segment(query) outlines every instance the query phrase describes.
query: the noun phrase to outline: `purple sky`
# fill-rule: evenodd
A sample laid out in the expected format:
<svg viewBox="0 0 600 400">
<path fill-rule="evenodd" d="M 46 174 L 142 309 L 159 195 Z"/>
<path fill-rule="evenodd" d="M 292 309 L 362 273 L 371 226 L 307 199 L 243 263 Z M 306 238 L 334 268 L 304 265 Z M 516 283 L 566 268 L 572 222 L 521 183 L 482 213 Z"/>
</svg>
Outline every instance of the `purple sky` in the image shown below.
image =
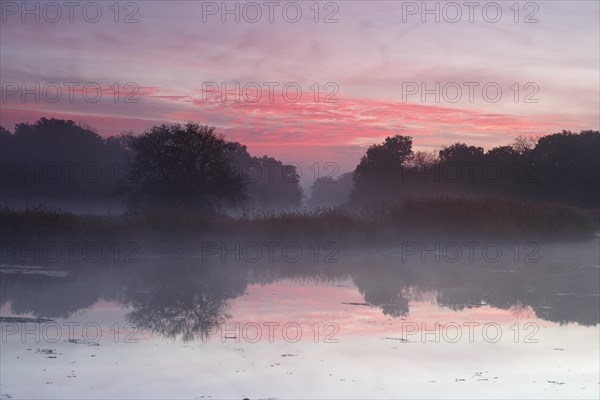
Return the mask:
<svg viewBox="0 0 600 400">
<path fill-rule="evenodd" d="M 16 122 L 33 121 L 41 116 L 70 118 L 87 122 L 105 136 L 132 129 L 136 134 L 156 123 L 195 120 L 218 127 L 229 139 L 244 142 L 255 155 L 267 154 L 303 165 L 336 161 L 342 172 L 353 168 L 367 146 L 395 133 L 413 135 L 416 149 L 431 150 L 460 141 L 487 147 L 510 143 L 518 133 L 545 134 L 567 129 L 599 129 L 600 42 L 598 1 L 557 1 L 519 2 L 517 17 L 513 1 L 480 2 L 471 9 L 462 2 L 426 2 L 427 9 L 439 8 L 440 23 L 436 23 L 434 14 L 422 15 L 422 2 L 380 1 L 320 2 L 316 16 L 314 0 L 287 5 L 283 2 L 239 2 L 239 23 L 235 14 L 220 15 L 224 7 L 234 9 L 237 2 L 163 1 L 121 2 L 116 24 L 113 2 L 96 2 L 83 11 L 84 2 L 73 9 L 73 22 L 69 21 L 69 9 L 59 0 L 62 15 L 58 18 L 55 7 L 39 2 L 39 23 L 33 14 L 23 15 L 23 2 L 2 2 L 1 48 L 2 94 L 1 124 L 12 131 Z M 231 92 L 225 100 L 206 82 L 224 83 L 228 89 L 247 86 L 236 103 Z M 87 83 L 90 99 L 95 93 L 92 83 L 103 87 L 102 96 L 95 102 L 86 101 L 81 89 Z M 23 95 L 17 87 L 34 89 L 37 82 L 41 88 L 39 100 L 33 94 Z M 422 98 L 422 87 L 433 89 L 439 84 L 439 103 L 432 92 Z M 112 85 L 119 82 L 119 101 L 115 103 Z M 77 83 L 70 100 L 66 82 Z M 54 103 L 57 85 L 61 87 L 62 98 Z M 501 4 L 502 15 L 496 20 L 496 4 Z M 137 103 L 122 102 L 128 93 Z M 137 23 L 122 23 L 129 14 Z M 96 6 L 103 12 L 95 24 Z M 301 88 L 301 98 L 294 102 L 297 88 Z M 298 7 L 303 15 L 293 24 Z M 252 23 L 258 8 L 263 15 Z M 268 4 L 273 4 L 271 23 Z M 503 93 L 494 101 L 498 87 Z M 34 1 L 25 6 L 34 9 Z"/>
</svg>

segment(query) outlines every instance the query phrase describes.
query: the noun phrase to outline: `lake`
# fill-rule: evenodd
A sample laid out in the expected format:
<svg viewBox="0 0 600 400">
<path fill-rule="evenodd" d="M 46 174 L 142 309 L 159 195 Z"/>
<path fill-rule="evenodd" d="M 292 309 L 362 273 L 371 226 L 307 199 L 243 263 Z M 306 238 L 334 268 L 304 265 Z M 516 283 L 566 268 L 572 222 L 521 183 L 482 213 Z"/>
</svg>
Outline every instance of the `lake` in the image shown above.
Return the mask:
<svg viewBox="0 0 600 400">
<path fill-rule="evenodd" d="M 1 270 L 1 398 L 399 398 L 503 398 L 508 397 L 599 398 L 600 288 L 600 248 L 598 238 L 588 242 L 556 245 L 506 244 L 485 248 L 460 243 L 456 246 L 411 244 L 390 248 L 304 252 L 301 257 L 257 257 L 246 254 L 189 253 L 171 254 L 137 254 L 127 262 L 91 262 L 79 259 L 49 263 L 3 264 Z"/>
</svg>

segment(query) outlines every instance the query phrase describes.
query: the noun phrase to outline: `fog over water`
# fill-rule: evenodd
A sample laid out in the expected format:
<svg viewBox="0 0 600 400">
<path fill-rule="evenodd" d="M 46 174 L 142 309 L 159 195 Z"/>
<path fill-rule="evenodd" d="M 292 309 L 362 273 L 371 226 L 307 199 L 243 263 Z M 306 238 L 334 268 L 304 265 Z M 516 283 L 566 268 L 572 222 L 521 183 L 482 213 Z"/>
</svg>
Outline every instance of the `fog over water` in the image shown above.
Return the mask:
<svg viewBox="0 0 600 400">
<path fill-rule="evenodd" d="M 600 257 L 597 240 L 565 245 L 542 245 L 518 263 L 510 246 L 501 246 L 504 256 L 495 263 L 485 263 L 477 251 L 456 261 L 456 254 L 437 254 L 425 248 L 400 247 L 338 252 L 325 262 L 307 253 L 291 264 L 280 253 L 255 263 L 199 254 L 137 254 L 130 263 L 87 263 L 83 260 L 44 268 L 33 265 L 2 265 L 2 393 L 29 398 L 160 397 L 280 397 L 361 396 L 396 397 L 399 392 L 415 397 L 442 395 L 448 391 L 458 397 L 489 397 L 491 388 L 497 396 L 598 397 L 598 370 Z M 121 376 L 122 385 L 104 384 Z"/>
</svg>

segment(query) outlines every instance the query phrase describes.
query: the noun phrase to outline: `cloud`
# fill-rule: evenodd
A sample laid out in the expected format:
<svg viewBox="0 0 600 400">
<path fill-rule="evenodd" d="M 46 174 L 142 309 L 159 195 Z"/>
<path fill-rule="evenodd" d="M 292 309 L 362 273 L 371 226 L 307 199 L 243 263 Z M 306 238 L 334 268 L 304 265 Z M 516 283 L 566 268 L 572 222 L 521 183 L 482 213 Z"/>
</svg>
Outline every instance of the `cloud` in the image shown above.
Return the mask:
<svg viewBox="0 0 600 400">
<path fill-rule="evenodd" d="M 508 3 L 502 7 L 505 17 L 497 24 L 488 23 L 478 14 L 474 23 L 422 23 L 418 15 L 405 23 L 402 18 L 402 2 L 340 2 L 336 23 L 322 23 L 328 11 L 323 9 L 317 24 L 308 3 L 304 4 L 304 18 L 296 24 L 283 20 L 279 9 L 274 24 L 264 20 L 254 24 L 243 21 L 222 23 L 219 15 L 203 23 L 201 2 L 139 2 L 138 24 L 114 23 L 110 9 L 98 24 L 83 21 L 51 23 L 21 23 L 17 17 L 3 24 L 0 38 L 2 81 L 29 84 L 55 82 L 97 83 L 105 87 L 135 83 L 137 103 L 114 102 L 110 94 L 95 103 L 76 101 L 23 103 L 14 97 L 1 103 L 0 122 L 11 129 L 16 122 L 35 120 L 41 116 L 86 120 L 105 136 L 131 129 L 138 132 L 156 123 L 196 120 L 216 126 L 233 139 L 246 143 L 250 149 L 310 160 L 316 156 L 335 159 L 351 168 L 366 147 L 396 133 L 415 136 L 415 147 L 431 150 L 460 140 L 488 148 L 510 142 L 519 133 L 549 133 L 564 129 L 599 129 L 600 58 L 596 50 L 600 45 L 597 20 L 598 2 L 563 3 L 551 2 L 540 4 L 539 23 L 515 23 Z M 203 101 L 202 84 L 210 81 L 228 85 L 273 82 L 284 83 L 295 82 L 303 88 L 303 98 L 296 103 L 285 102 L 279 91 L 273 101 L 229 103 Z M 498 83 L 503 89 L 503 99 L 497 103 L 482 101 L 480 92 L 473 103 L 462 99 L 458 103 L 421 101 L 419 94 L 403 102 L 402 84 L 406 82 L 426 83 L 427 87 L 452 82 Z M 539 86 L 538 103 L 523 103 L 526 82 L 534 82 Z M 336 85 L 338 104 L 323 103 L 329 81 Z M 514 101 L 511 87 L 516 81 L 520 89 L 520 101 Z M 312 101 L 315 82 L 319 87 L 319 102 Z"/>
</svg>

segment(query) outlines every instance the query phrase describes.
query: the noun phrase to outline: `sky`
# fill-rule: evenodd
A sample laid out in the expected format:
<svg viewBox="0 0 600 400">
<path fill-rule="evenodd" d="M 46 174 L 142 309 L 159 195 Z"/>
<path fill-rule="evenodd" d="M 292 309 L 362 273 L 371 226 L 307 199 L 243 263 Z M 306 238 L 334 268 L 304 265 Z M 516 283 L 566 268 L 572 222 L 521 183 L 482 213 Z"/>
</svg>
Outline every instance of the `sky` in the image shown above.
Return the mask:
<svg viewBox="0 0 600 400">
<path fill-rule="evenodd" d="M 564 130 L 598 129 L 600 124 L 600 10 L 598 1 L 475 2 L 327 1 L 268 2 L 122 1 L 77 2 L 73 9 L 61 2 L 1 1 L 0 61 L 2 88 L 0 124 L 12 131 L 17 122 L 32 122 L 41 117 L 67 118 L 87 123 L 105 137 L 125 131 L 140 133 L 155 124 L 194 121 L 217 127 L 228 139 L 243 142 L 253 156 L 266 154 L 300 165 L 305 185 L 328 163 L 335 163 L 339 172 L 352 171 L 367 147 L 395 134 L 413 135 L 416 150 L 432 151 L 459 141 L 488 148 L 511 143 L 518 134 L 546 134 Z"/>
</svg>

